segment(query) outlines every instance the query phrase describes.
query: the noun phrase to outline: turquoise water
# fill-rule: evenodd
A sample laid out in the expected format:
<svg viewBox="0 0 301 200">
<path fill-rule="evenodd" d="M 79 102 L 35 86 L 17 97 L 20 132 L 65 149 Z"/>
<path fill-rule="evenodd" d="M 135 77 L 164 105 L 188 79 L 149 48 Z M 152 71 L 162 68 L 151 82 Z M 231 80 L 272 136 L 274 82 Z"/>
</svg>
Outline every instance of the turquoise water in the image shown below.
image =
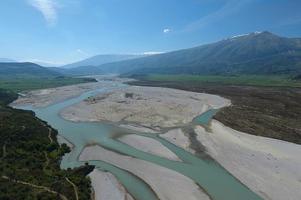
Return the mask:
<svg viewBox="0 0 301 200">
<path fill-rule="evenodd" d="M 59 116 L 59 112 L 64 108 L 81 101 L 92 95 L 116 88 L 125 87 L 127 85 L 112 83 L 113 87 L 95 90 L 85 93 L 78 97 L 40 109 L 33 109 L 29 107 L 25 108 L 33 110 L 39 118 L 49 123 L 53 128 L 57 129 L 60 134 L 75 146 L 71 153 L 64 156 L 61 165 L 62 168 L 75 167 L 84 163 L 78 162 L 78 158 L 84 147 L 88 144 L 98 144 L 105 148 L 162 166 L 178 172 L 192 179 L 206 191 L 213 200 L 257 200 L 261 199 L 259 196 L 251 191 L 219 165 L 213 161 L 203 160 L 169 142 L 166 140 L 152 134 L 146 135 L 141 133 L 137 133 L 148 137 L 152 137 L 160 142 L 178 156 L 183 162 L 174 161 L 141 151 L 119 141 L 114 138 L 111 131 L 111 126 L 101 123 L 78 123 L 67 121 Z M 128 172 L 110 164 L 102 161 L 90 161 L 98 168 L 113 173 L 132 195 L 138 200 L 145 200 L 158 199 L 153 192 L 142 180 Z M 201 116 L 195 119 L 199 123 L 208 123 L 216 111 L 212 110 L 205 113 Z M 129 134 L 127 130 L 124 133 L 120 132 L 119 135 Z"/>
<path fill-rule="evenodd" d="M 210 122 L 213 117 L 218 111 L 218 109 L 210 109 L 201 115 L 197 117 L 193 120 L 194 123 L 199 124 L 204 126 L 208 126 Z"/>
<path fill-rule="evenodd" d="M 158 200 L 157 196 L 156 195 L 149 187 L 144 181 L 128 172 L 108 163 L 101 161 L 89 161 L 89 164 L 94 165 L 95 165 L 97 169 L 104 171 L 108 171 L 112 173 L 118 180 L 122 180 L 122 184 L 126 186 L 127 191 L 129 191 L 133 197 L 138 200 Z"/>
</svg>

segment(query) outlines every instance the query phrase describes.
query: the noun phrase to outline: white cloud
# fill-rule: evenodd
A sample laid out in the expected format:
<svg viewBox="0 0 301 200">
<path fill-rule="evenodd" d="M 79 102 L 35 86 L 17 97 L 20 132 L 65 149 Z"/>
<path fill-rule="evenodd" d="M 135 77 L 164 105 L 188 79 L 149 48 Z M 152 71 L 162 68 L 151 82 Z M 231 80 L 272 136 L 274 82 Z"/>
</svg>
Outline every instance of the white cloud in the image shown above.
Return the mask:
<svg viewBox="0 0 301 200">
<path fill-rule="evenodd" d="M 171 32 L 171 29 L 167 28 L 165 28 L 164 30 L 163 28 L 163 33 L 167 33 Z"/>
<path fill-rule="evenodd" d="M 153 55 L 165 53 L 163 52 L 150 51 L 148 52 L 143 52 L 143 55 Z"/>
<path fill-rule="evenodd" d="M 44 17 L 46 21 L 49 25 L 55 25 L 57 21 L 58 16 L 57 15 L 58 3 L 54 0 L 28 0 L 29 4 L 35 8 L 39 11 L 41 12 Z"/>
<path fill-rule="evenodd" d="M 33 58 L 28 58 L 30 59 L 24 59 L 20 61 L 23 62 L 31 62 L 47 67 L 55 67 L 60 66 L 66 63 L 61 62 L 58 62 L 46 60 Z"/>
</svg>

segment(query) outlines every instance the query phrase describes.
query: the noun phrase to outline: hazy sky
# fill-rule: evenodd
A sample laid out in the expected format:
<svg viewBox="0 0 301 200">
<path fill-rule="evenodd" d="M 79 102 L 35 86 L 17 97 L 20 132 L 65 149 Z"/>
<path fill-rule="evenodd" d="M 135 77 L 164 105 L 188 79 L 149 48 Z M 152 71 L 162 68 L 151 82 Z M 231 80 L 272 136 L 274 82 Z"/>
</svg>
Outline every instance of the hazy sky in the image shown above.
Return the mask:
<svg viewBox="0 0 301 200">
<path fill-rule="evenodd" d="M 0 0 L 0 57 L 21 60 L 38 61 L 54 63 L 65 63 L 82 59 L 96 54 L 125 53 L 162 52 L 195 46 L 211 42 L 234 35 L 257 31 L 266 30 L 285 36 L 294 37 L 301 37 L 301 0 Z"/>
</svg>

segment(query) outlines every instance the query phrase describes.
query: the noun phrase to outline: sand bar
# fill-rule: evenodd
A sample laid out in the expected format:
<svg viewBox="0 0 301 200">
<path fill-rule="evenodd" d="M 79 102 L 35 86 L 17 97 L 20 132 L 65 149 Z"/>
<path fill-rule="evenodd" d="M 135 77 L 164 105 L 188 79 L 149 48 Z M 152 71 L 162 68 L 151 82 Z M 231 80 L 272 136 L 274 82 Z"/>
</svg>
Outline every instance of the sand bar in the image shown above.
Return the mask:
<svg viewBox="0 0 301 200">
<path fill-rule="evenodd" d="M 236 131 L 230 128 L 226 127 L 218 121 L 213 120 L 211 125 L 212 133 L 208 133 L 201 127 L 197 127 L 196 130 L 199 139 L 206 148 L 209 154 L 231 173 L 251 189 L 260 195 L 265 199 L 270 200 L 300 200 L 301 194 L 301 145 L 291 143 L 278 140 L 251 135 Z"/>
<path fill-rule="evenodd" d="M 192 153 L 196 153 L 194 152 L 196 151 L 189 147 L 191 143 L 189 139 L 180 128 L 176 128 L 178 129 L 172 129 L 165 133 L 164 134 L 160 134 L 160 138 L 161 137 L 174 144 L 178 146 L 179 147 L 183 148 L 183 149 Z"/>
<path fill-rule="evenodd" d="M 184 125 L 191 122 L 194 118 L 211 108 L 220 108 L 230 104 L 230 101 L 218 96 L 200 93 L 188 92 L 180 90 L 164 88 L 129 86 L 129 87 L 118 89 L 111 92 L 98 95 L 65 109 L 61 113 L 63 118 L 73 121 L 103 121 L 131 123 L 156 129 L 171 127 Z"/>
<path fill-rule="evenodd" d="M 131 135 L 126 135 L 119 138 L 117 139 L 135 148 L 148 153 L 162 157 L 166 158 L 170 160 L 181 161 L 178 157 L 177 155 L 176 155 L 171 151 L 163 145 L 158 141 L 154 139 L 146 137 L 140 136 L 141 135 L 129 134 Z"/>
<path fill-rule="evenodd" d="M 95 170 L 88 175 L 90 176 L 95 195 L 95 200 L 134 200 L 132 197 L 126 190 L 118 181 L 115 177 L 115 176 L 110 173 L 106 172 L 103 172 L 97 169 L 93 169 Z"/>
</svg>

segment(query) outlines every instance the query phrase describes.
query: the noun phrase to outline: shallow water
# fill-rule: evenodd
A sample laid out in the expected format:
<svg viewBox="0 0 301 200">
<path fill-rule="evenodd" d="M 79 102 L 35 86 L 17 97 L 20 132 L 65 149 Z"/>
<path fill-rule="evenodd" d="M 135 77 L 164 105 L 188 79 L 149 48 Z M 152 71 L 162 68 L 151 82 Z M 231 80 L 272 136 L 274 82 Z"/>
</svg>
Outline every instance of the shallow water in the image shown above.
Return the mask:
<svg viewBox="0 0 301 200">
<path fill-rule="evenodd" d="M 34 111 L 39 118 L 45 121 L 54 128 L 58 130 L 59 134 L 72 143 L 74 147 L 70 153 L 64 156 L 61 165 L 62 168 L 74 167 L 82 165 L 84 163 L 77 160 L 84 147 L 88 144 L 98 144 L 108 149 L 143 160 L 145 160 L 170 169 L 178 172 L 190 178 L 203 188 L 212 199 L 217 200 L 257 200 L 261 199 L 259 196 L 251 191 L 230 174 L 216 162 L 207 160 L 203 160 L 162 138 L 153 134 L 147 135 L 157 140 L 177 155 L 183 162 L 174 161 L 144 152 L 134 148 L 117 140 L 113 139 L 112 135 L 111 126 L 103 123 L 92 123 L 84 122 L 76 123 L 65 120 L 59 116 L 59 112 L 63 109 L 71 105 L 102 92 L 122 87 L 126 87 L 126 85 L 112 82 L 112 87 L 99 89 L 84 93 L 81 96 L 66 100 L 63 102 L 52 105 L 45 108 L 34 109 L 30 107 L 24 107 L 24 109 L 30 109 Z M 108 171 L 115 175 L 131 194 L 138 200 L 145 200 L 158 199 L 153 192 L 142 180 L 128 172 L 110 164 L 102 161 L 92 161 L 88 163 L 94 164 L 98 168 L 102 170 Z M 210 110 L 193 120 L 201 124 L 208 124 L 212 117 L 217 111 L 215 110 Z M 124 133 L 120 131 L 119 135 L 130 134 L 125 129 Z"/>
<path fill-rule="evenodd" d="M 199 124 L 204 126 L 208 126 L 210 122 L 213 117 L 218 111 L 218 109 L 209 109 L 209 110 L 205 112 L 201 115 L 197 117 L 193 120 L 194 123 Z"/>
</svg>

